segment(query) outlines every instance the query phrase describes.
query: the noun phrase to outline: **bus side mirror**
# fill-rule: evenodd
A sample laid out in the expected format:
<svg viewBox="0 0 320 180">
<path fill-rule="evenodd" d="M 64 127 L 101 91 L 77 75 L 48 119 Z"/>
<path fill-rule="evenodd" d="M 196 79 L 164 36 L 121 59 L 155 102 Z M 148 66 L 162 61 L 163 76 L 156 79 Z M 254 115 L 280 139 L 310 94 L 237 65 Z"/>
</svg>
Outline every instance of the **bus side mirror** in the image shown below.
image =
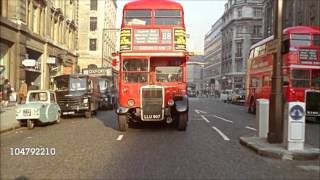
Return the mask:
<svg viewBox="0 0 320 180">
<path fill-rule="evenodd" d="M 115 66 L 113 67 L 117 66 L 117 59 L 112 59 L 112 66 Z"/>
</svg>

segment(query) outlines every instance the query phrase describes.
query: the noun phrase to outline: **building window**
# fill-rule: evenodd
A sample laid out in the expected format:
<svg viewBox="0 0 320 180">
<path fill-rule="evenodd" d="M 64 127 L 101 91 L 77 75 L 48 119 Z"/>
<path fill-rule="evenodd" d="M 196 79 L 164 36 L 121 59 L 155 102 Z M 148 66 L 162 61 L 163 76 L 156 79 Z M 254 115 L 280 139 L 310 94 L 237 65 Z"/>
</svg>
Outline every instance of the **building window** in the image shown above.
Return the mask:
<svg viewBox="0 0 320 180">
<path fill-rule="evenodd" d="M 238 17 L 242 17 L 242 8 L 240 8 L 242 7 L 238 8 Z"/>
<path fill-rule="evenodd" d="M 90 31 L 96 31 L 97 29 L 97 17 L 90 17 Z"/>
<path fill-rule="evenodd" d="M 253 28 L 253 35 L 261 35 L 262 27 L 260 26 L 255 25 Z"/>
<path fill-rule="evenodd" d="M 97 9 L 98 3 L 97 5 L 98 0 L 90 0 L 90 10 L 97 10 Z"/>
<path fill-rule="evenodd" d="M 96 39 L 89 39 L 89 50 L 92 51 L 96 51 Z"/>
<path fill-rule="evenodd" d="M 242 59 L 238 60 L 236 62 L 236 72 L 242 72 Z"/>
<path fill-rule="evenodd" d="M 237 42 L 236 45 L 236 57 L 242 57 L 242 42 Z"/>
<path fill-rule="evenodd" d="M 261 17 L 262 15 L 262 9 L 260 8 L 254 8 L 254 17 Z"/>
</svg>

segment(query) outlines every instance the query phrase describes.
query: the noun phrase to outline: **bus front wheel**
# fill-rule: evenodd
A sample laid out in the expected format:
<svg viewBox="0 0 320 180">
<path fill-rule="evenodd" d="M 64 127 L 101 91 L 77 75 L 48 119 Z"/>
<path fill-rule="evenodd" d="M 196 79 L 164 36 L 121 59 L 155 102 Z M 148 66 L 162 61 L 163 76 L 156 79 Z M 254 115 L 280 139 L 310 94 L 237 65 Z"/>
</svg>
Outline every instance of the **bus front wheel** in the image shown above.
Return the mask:
<svg viewBox="0 0 320 180">
<path fill-rule="evenodd" d="M 177 126 L 178 130 L 183 131 L 185 131 L 187 127 L 188 116 L 188 112 L 180 112 L 178 116 L 178 120 L 177 124 L 178 122 Z"/>
<path fill-rule="evenodd" d="M 128 128 L 128 119 L 126 114 L 122 115 L 118 115 L 118 127 L 119 131 L 121 131 L 125 132 Z"/>
</svg>

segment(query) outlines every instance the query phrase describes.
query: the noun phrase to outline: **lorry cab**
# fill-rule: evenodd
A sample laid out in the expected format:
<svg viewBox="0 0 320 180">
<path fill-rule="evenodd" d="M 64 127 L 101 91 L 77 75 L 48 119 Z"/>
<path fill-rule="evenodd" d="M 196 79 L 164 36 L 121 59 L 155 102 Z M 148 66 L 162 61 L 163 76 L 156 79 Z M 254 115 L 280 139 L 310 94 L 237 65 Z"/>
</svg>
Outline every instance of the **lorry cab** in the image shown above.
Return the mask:
<svg viewBox="0 0 320 180">
<path fill-rule="evenodd" d="M 98 79 L 94 77 L 88 75 L 78 74 L 71 74 L 67 75 L 61 75 L 54 78 L 55 87 L 55 91 L 57 96 L 57 101 L 61 109 L 61 115 L 83 115 L 88 118 L 94 113 L 98 110 L 98 105 L 100 101 L 100 95 Z"/>
</svg>

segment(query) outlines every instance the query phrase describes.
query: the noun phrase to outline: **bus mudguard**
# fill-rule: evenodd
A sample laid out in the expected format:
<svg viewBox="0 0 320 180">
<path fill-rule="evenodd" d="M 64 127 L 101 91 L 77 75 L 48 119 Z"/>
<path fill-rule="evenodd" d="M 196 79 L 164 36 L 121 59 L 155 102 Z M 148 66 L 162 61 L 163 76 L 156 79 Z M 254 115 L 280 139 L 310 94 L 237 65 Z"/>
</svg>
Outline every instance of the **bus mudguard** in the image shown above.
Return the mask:
<svg viewBox="0 0 320 180">
<path fill-rule="evenodd" d="M 188 111 L 188 105 L 189 107 L 188 101 L 188 97 L 186 96 L 181 96 L 183 97 L 176 98 L 175 101 L 175 107 L 177 112 L 183 112 Z"/>
<path fill-rule="evenodd" d="M 129 110 L 129 108 L 118 106 L 116 110 L 116 113 L 119 114 L 124 114 L 128 112 Z"/>
</svg>

